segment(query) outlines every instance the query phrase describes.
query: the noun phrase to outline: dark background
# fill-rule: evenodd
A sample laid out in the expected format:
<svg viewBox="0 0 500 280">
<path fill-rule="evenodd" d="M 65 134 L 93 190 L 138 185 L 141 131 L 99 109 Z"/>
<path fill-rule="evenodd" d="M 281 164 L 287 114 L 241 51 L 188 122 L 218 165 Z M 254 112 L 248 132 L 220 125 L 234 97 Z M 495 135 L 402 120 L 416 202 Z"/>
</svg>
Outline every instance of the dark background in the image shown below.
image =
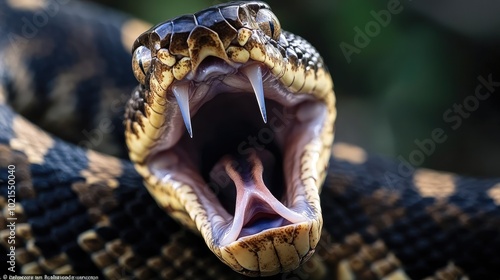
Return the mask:
<svg viewBox="0 0 500 280">
<path fill-rule="evenodd" d="M 339 113 L 337 123 L 336 141 L 344 141 L 360 145 L 371 152 L 411 160 L 410 155 L 420 148 L 414 142 L 430 138 L 434 129 L 442 129 L 447 137 L 445 143 L 435 143 L 435 150 L 427 155 L 421 166 L 475 176 L 500 176 L 500 87 L 468 114 L 468 118 L 460 117 L 461 123 L 445 119 L 444 114 L 456 104 L 462 104 L 466 100 L 473 101 L 479 75 L 500 83 L 500 2 L 492 0 L 469 1 L 465 0 L 423 1 L 416 0 L 384 1 L 361 0 L 347 1 L 322 0 L 302 1 L 296 0 L 284 1 L 268 1 L 281 22 L 282 28 L 300 35 L 312 42 L 323 56 L 334 78 Z M 192 13 L 222 1 L 197 0 L 173 1 L 148 0 L 142 1 L 117 1 L 105 0 L 100 2 L 133 15 L 149 22 L 156 23 L 184 13 Z M 356 27 L 365 32 L 367 26 L 371 35 L 368 42 L 355 43 Z M 400 12 L 385 18 L 384 26 L 377 22 L 373 14 L 387 14 L 388 6 Z M 342 51 L 341 44 L 358 48 L 357 52 L 349 56 L 350 63 Z M 486 94 L 487 90 L 483 88 L 481 93 Z"/>
</svg>

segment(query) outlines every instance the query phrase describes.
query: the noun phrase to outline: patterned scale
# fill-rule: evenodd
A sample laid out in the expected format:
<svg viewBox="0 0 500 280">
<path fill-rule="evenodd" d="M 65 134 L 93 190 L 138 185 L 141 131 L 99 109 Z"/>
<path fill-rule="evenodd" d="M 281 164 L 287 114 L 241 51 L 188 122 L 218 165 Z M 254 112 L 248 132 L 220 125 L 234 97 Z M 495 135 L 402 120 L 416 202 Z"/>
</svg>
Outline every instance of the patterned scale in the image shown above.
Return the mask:
<svg viewBox="0 0 500 280">
<path fill-rule="evenodd" d="M 371 156 L 362 164 L 334 161 L 322 194 L 323 210 L 326 230 L 334 241 L 354 239 L 361 243 L 345 248 L 337 248 L 340 252 L 338 258 L 348 257 L 351 266 L 359 268 L 359 276 L 369 274 L 375 264 L 370 249 L 379 248 L 389 263 L 381 263 L 382 266 L 401 266 L 411 279 L 421 279 L 433 274 L 438 267 L 449 273 L 443 279 L 454 279 L 465 274 L 472 279 L 494 279 L 491 275 L 499 275 L 500 258 L 496 250 L 500 247 L 500 223 L 497 218 L 500 213 L 499 202 L 492 193 L 498 192 L 498 180 L 481 180 L 428 170 L 418 170 L 409 177 L 397 175 L 398 163 L 376 156 Z M 428 191 L 434 191 L 439 195 L 429 196 Z"/>
<path fill-rule="evenodd" d="M 130 71 L 130 46 L 135 35 L 128 42 L 122 34 L 136 34 L 142 30 L 137 22 L 122 15 L 89 5 L 72 1 L 59 7 L 60 11 L 39 32 L 35 39 L 47 53 L 36 53 L 16 37 L 0 36 L 0 174 L 0 273 L 7 273 L 9 225 L 7 178 L 9 165 L 16 165 L 16 268 L 25 272 L 42 273 L 72 273 L 105 276 L 111 279 L 246 279 L 223 264 L 209 251 L 200 237 L 181 227 L 159 208 L 142 185 L 142 180 L 128 161 L 86 150 L 48 135 L 15 113 L 5 104 L 6 100 L 44 128 L 60 133 L 66 125 L 76 125 L 65 132 L 81 137 L 66 140 L 76 143 L 89 139 L 81 132 L 99 128 L 100 120 L 108 117 L 115 126 L 94 149 L 124 156 L 122 118 L 124 104 L 136 82 Z M 417 279 L 500 279 L 500 180 L 459 177 L 452 174 L 418 169 L 407 174 L 400 172 L 400 163 L 375 156 L 369 156 L 360 148 L 344 144 L 336 144 L 329 173 L 321 195 L 324 220 L 323 236 L 317 252 L 309 262 L 296 271 L 267 279 L 335 279 Z M 22 24 L 13 24 L 21 17 L 32 18 L 38 7 L 10 7 L 16 1 L 0 1 L 0 34 L 22 34 Z M 52 103 L 59 95 L 58 81 L 66 81 L 76 77 L 68 99 L 61 103 Z M 52 110 L 65 107 L 71 114 L 78 112 L 88 114 L 83 122 L 69 118 L 59 111 L 56 124 L 51 128 Z M 13 52 L 10 37 L 21 42 L 19 52 Z M 100 69 L 83 78 L 81 69 Z M 93 55 L 83 57 L 78 48 L 89 49 Z M 130 31 L 131 26 L 138 28 L 135 33 Z"/>
</svg>

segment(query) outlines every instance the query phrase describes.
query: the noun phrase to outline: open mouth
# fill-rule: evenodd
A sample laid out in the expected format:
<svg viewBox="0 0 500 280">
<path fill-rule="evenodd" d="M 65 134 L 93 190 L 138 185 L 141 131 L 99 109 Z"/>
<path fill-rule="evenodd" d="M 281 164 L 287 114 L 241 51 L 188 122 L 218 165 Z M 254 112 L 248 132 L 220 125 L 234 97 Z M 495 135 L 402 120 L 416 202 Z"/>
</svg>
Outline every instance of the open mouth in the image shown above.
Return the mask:
<svg viewBox="0 0 500 280">
<path fill-rule="evenodd" d="M 307 172 L 301 169 L 301 158 L 308 144 L 318 139 L 327 117 L 326 105 L 311 94 L 293 94 L 261 63 L 231 65 L 221 59 L 210 57 L 202 62 L 195 72 L 188 74 L 183 80 L 174 82 L 169 88 L 168 96 L 177 106 L 170 110 L 161 141 L 151 152 L 147 162 L 150 171 L 159 180 L 174 180 L 191 186 L 211 221 L 212 231 L 215 243 L 223 247 L 241 238 L 275 228 L 308 221 L 314 218 L 314 211 L 308 204 L 302 183 Z"/>
</svg>

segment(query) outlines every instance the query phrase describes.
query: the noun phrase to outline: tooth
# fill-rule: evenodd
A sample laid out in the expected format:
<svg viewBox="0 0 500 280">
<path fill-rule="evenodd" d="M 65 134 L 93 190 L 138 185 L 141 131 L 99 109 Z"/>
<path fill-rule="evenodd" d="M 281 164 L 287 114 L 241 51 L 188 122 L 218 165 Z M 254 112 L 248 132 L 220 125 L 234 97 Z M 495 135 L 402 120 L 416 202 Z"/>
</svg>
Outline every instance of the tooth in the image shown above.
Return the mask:
<svg viewBox="0 0 500 280">
<path fill-rule="evenodd" d="M 173 86 L 172 89 L 177 101 L 180 108 L 182 117 L 187 130 L 191 138 L 193 137 L 191 122 L 190 114 L 189 101 L 189 84 L 185 83 L 182 84 Z"/>
<path fill-rule="evenodd" d="M 252 86 L 255 93 L 260 110 L 264 123 L 267 123 L 267 116 L 265 104 L 263 85 L 262 76 L 262 71 L 259 65 L 254 64 L 243 69 L 242 68 L 242 72 L 246 75 L 250 82 Z"/>
</svg>

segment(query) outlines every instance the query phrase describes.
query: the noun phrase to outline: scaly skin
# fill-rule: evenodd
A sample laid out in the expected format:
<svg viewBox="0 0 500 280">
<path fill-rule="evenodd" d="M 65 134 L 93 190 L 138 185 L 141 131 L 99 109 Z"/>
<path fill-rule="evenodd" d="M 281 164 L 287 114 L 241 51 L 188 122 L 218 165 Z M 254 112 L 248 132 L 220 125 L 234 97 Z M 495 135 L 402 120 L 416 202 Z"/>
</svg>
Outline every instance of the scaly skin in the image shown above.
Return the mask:
<svg viewBox="0 0 500 280">
<path fill-rule="evenodd" d="M 121 34 L 137 24 L 124 16 L 73 2 L 60 6 L 60 11 L 28 41 L 7 34 L 22 35 L 22 16 L 30 20 L 41 7 L 9 7 L 10 2 L 0 2 L 0 151 L 0 270 L 8 274 L 9 235 L 8 177 L 9 165 L 15 165 L 16 186 L 15 231 L 16 274 L 84 274 L 104 276 L 111 280 L 131 277 L 139 279 L 247 279 L 218 260 L 204 244 L 202 239 L 179 225 L 158 206 L 142 185 L 142 179 L 128 160 L 82 149 L 43 132 L 12 109 L 22 112 L 43 128 L 62 133 L 62 137 L 77 144 L 83 141 L 97 140 L 98 131 L 103 137 L 93 148 L 103 151 L 114 146 L 113 154 L 119 154 L 125 148 L 113 142 L 114 134 L 120 135 L 119 122 L 107 130 L 103 119 L 119 119 L 122 111 L 112 110 L 127 99 L 136 82 L 129 70 L 131 39 L 128 46 L 122 47 Z M 324 224 L 321 239 L 311 260 L 295 271 L 274 276 L 267 279 L 420 279 L 498 279 L 500 263 L 498 256 L 500 249 L 500 180 L 468 178 L 434 171 L 418 169 L 407 174 L 399 174 L 399 163 L 380 157 L 367 155 L 361 148 L 338 143 L 333 150 L 333 155 L 320 198 Z M 57 96 L 66 96 L 65 107 L 47 101 Z M 81 47 L 95 55 L 86 57 L 88 64 L 81 66 L 85 52 L 76 51 Z M 85 108 L 67 115 L 60 108 Z M 64 85 L 69 79 L 75 87 L 58 87 L 54 81 Z M 100 69 L 85 78 L 83 69 Z M 89 121 L 85 125 L 66 116 L 74 116 Z M 21 44 L 14 50 L 10 37 Z M 96 48 L 95 41 L 107 42 Z M 104 13 L 105 18 L 95 22 Z M 137 35 L 147 28 L 139 29 Z"/>
</svg>

